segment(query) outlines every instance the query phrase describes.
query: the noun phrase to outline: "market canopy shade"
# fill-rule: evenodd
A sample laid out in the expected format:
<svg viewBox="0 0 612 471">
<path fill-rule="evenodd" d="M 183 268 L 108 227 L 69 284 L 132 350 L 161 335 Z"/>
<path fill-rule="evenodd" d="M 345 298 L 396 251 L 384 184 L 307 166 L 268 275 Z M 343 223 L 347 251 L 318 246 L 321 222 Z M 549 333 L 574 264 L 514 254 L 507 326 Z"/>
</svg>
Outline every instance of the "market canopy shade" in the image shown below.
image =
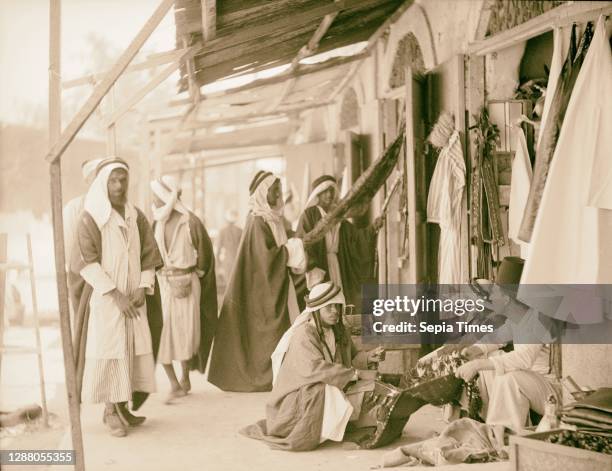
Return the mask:
<svg viewBox="0 0 612 471">
<path fill-rule="evenodd" d="M 216 2 L 208 0 L 175 0 L 175 15 L 177 47 L 184 48 L 184 40 L 188 37 L 188 45 L 203 43 L 202 51 L 194 57 L 194 69 L 195 81 L 200 86 L 228 77 L 248 74 L 291 62 L 311 39 L 326 17 L 329 24 L 314 46 L 319 53 L 368 40 L 377 29 L 404 3 L 413 3 L 402 0 L 349 0 L 343 1 L 321 0 L 225 0 Z M 188 90 L 188 69 L 183 66 L 180 87 L 181 91 Z"/>
</svg>

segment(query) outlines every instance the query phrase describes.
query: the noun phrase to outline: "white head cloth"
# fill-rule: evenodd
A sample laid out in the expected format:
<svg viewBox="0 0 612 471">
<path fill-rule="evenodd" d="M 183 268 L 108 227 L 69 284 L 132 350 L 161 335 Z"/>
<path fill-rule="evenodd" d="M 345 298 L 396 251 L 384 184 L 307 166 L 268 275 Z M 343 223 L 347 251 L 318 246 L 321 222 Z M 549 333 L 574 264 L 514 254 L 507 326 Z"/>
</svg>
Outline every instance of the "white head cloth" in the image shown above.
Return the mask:
<svg viewBox="0 0 612 471">
<path fill-rule="evenodd" d="M 267 200 L 268 189 L 280 178 L 272 174 L 262 180 L 250 196 L 248 205 L 251 213 L 255 216 L 261 216 L 267 222 L 271 229 L 276 243 L 279 247 L 287 242 L 287 237 L 283 219 L 283 211 L 284 205 L 281 198 L 280 204 L 275 208 L 271 208 Z"/>
<path fill-rule="evenodd" d="M 308 299 L 316 300 L 318 298 L 322 298 L 321 303 L 310 303 L 295 320 L 291 327 L 284 333 L 271 356 L 273 375 L 273 386 L 275 383 L 283 360 L 296 329 L 302 324 L 308 321 L 311 317 L 311 313 L 319 310 L 323 307 L 332 304 L 338 304 L 345 305 L 345 299 L 343 293 L 333 283 L 325 282 L 314 286 L 308 295 Z M 324 296 L 325 293 L 331 291 L 337 291 L 333 296 Z"/>
<path fill-rule="evenodd" d="M 91 175 L 96 171 L 97 166 L 105 159 L 100 158 L 98 159 L 94 159 L 86 161 L 82 166 L 82 172 L 83 178 L 86 182 Z"/>
<path fill-rule="evenodd" d="M 326 180 L 315 187 L 309 196 L 304 209 L 308 208 L 317 204 L 318 200 L 317 199 L 318 195 L 333 187 L 338 195 L 338 191 L 339 192 L 338 188 L 337 183 L 331 180 Z"/>
<path fill-rule="evenodd" d="M 189 211 L 180 200 L 180 189 L 178 180 L 174 176 L 164 175 L 158 179 L 151 181 L 150 186 L 154 194 L 165 203 L 163 207 L 158 207 L 152 204 L 152 213 L 155 221 L 165 222 L 169 217 L 173 210 L 175 210 L 182 214 L 188 214 Z"/>
<path fill-rule="evenodd" d="M 84 210 L 88 212 L 94 220 L 100 230 L 108 221 L 110 217 L 112 209 L 108 194 L 108 180 L 112 171 L 116 169 L 123 169 L 128 172 L 129 170 L 126 164 L 119 161 L 108 164 L 104 166 L 99 170 L 97 175 L 90 187 L 85 197 L 84 204 Z"/>
</svg>

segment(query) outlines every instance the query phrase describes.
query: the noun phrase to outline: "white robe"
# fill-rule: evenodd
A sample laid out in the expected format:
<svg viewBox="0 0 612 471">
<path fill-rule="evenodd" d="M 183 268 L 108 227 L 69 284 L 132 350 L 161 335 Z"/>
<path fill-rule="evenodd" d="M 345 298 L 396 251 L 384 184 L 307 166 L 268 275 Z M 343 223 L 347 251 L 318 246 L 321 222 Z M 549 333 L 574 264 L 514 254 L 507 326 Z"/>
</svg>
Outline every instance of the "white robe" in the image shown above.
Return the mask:
<svg viewBox="0 0 612 471">
<path fill-rule="evenodd" d="M 201 272 L 195 272 L 184 274 L 179 277 L 191 279 L 191 292 L 187 297 L 179 298 L 172 295 L 169 277 L 161 272 L 158 275 L 164 322 L 162 331 L 158 356 L 158 361 L 163 364 L 169 364 L 173 361 L 188 361 L 197 351 L 200 344 L 200 305 L 201 287 L 199 277 L 205 274 Z M 176 225 L 169 247 L 166 247 L 165 236 L 165 223 L 158 222 L 155 231 L 155 237 L 163 259 L 165 268 L 187 269 L 197 265 L 197 252 L 192 243 L 189 227 L 189 214 L 183 214 Z"/>
<path fill-rule="evenodd" d="M 83 383 L 83 402 L 121 402 L 130 400 L 133 391 L 154 392 L 155 388 L 151 334 L 148 326 L 146 304 L 138 308 L 139 319 L 127 319 L 120 311 L 114 300 L 108 293 L 116 288 L 125 295 L 130 295 L 139 287 L 145 288 L 151 295 L 154 284 L 154 270 L 149 270 L 142 272 L 140 262 L 141 250 L 137 222 L 137 210 L 129 203 L 125 209 L 125 220 L 113 209 L 108 221 L 101 229 L 102 256 L 101 263 L 92 263 L 84 267 L 80 273 L 84 280 L 94 288 L 90 302 L 90 316 L 88 326 L 85 367 Z"/>
<path fill-rule="evenodd" d="M 523 271 L 521 284 L 562 284 L 581 283 L 604 284 L 612 283 L 612 188 L 612 160 L 610 156 L 612 145 L 612 60 L 605 21 L 600 18 L 592 41 L 573 90 L 554 155 L 535 224 L 531 244 L 530 254 Z"/>
<path fill-rule="evenodd" d="M 462 283 L 461 256 L 461 227 L 463 191 L 465 186 L 465 164 L 458 132 L 454 131 L 447 145 L 440 153 L 432 179 L 429 191 L 427 206 L 427 218 L 429 223 L 436 223 L 440 225 L 439 264 L 438 284 L 458 284 Z"/>
</svg>

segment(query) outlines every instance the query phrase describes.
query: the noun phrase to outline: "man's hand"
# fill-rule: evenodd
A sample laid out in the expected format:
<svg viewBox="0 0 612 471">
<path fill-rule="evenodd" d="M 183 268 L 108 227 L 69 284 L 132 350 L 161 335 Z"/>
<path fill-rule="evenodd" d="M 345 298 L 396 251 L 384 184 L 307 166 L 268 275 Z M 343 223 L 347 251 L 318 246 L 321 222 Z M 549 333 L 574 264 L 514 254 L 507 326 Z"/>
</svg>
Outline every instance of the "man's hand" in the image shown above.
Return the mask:
<svg viewBox="0 0 612 471">
<path fill-rule="evenodd" d="M 484 367 L 481 360 L 474 360 L 463 364 L 455 371 L 455 376 L 467 382 L 471 381 Z"/>
<path fill-rule="evenodd" d="M 143 288 L 137 288 L 130 297 L 130 300 L 133 305 L 138 308 L 145 304 L 145 289 Z"/>
<path fill-rule="evenodd" d="M 473 360 L 482 356 L 483 355 L 483 351 L 478 347 L 476 345 L 472 345 L 463 349 L 460 354 L 469 360 Z"/>
<path fill-rule="evenodd" d="M 118 307 L 121 313 L 127 317 L 134 319 L 139 317 L 137 309 L 132 303 L 128 297 L 116 289 L 115 289 L 110 293 Z"/>
<path fill-rule="evenodd" d="M 381 229 L 385 222 L 386 216 L 387 215 L 383 214 L 375 219 L 372 225 L 374 230 L 377 231 L 378 231 Z"/>
<path fill-rule="evenodd" d="M 385 352 L 384 348 L 380 346 L 370 350 L 367 354 L 367 362 L 370 363 L 378 363 L 384 360 Z"/>
</svg>

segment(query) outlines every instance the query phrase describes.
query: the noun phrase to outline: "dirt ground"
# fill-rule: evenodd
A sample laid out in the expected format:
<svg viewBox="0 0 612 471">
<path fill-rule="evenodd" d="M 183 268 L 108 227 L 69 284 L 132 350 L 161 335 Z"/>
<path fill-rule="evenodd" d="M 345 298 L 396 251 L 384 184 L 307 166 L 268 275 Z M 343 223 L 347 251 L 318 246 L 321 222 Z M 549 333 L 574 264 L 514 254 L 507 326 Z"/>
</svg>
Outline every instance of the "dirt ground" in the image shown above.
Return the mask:
<svg viewBox="0 0 612 471">
<path fill-rule="evenodd" d="M 312 452 L 293 453 L 271 450 L 263 443 L 243 437 L 238 433 L 239 429 L 263 417 L 268 393 L 226 393 L 207 383 L 202 376 L 193 374 L 192 393 L 169 406 L 163 402 L 168 386 L 160 367 L 157 372 L 158 393 L 151 396 L 139 413 L 148 417 L 143 426 L 131 430 L 127 438 L 116 438 L 109 435 L 101 421 L 102 405 L 84 405 L 82 411 L 82 424 L 84 437 L 86 467 L 87 471 L 164 470 L 178 469 L 182 471 L 199 470 L 214 471 L 271 470 L 312 471 L 341 470 L 350 467 L 351 471 L 368 470 L 380 465 L 383 455 L 398 446 L 427 438 L 444 428 L 440 409 L 431 406 L 423 408 L 411 417 L 400 440 L 388 447 L 374 450 L 361 450 L 351 443 L 327 443 Z M 52 428 L 46 429 L 22 427 L 0 435 L 0 447 L 4 449 L 71 449 L 59 335 L 58 329 L 46 328 L 43 333 L 45 373 Z M 23 355 L 10 355 L 3 359 L 2 384 L 0 400 L 3 411 L 30 403 L 40 403 L 35 356 L 29 358 Z M 511 466 L 507 463 L 451 466 L 453 470 L 508 470 Z M 29 334 L 21 329 L 10 328 L 6 338 L 22 342 Z M 28 468 L 14 466 L 13 471 Z M 56 469 L 70 469 L 64 465 Z M 38 465 L 32 469 L 44 469 Z"/>
</svg>

